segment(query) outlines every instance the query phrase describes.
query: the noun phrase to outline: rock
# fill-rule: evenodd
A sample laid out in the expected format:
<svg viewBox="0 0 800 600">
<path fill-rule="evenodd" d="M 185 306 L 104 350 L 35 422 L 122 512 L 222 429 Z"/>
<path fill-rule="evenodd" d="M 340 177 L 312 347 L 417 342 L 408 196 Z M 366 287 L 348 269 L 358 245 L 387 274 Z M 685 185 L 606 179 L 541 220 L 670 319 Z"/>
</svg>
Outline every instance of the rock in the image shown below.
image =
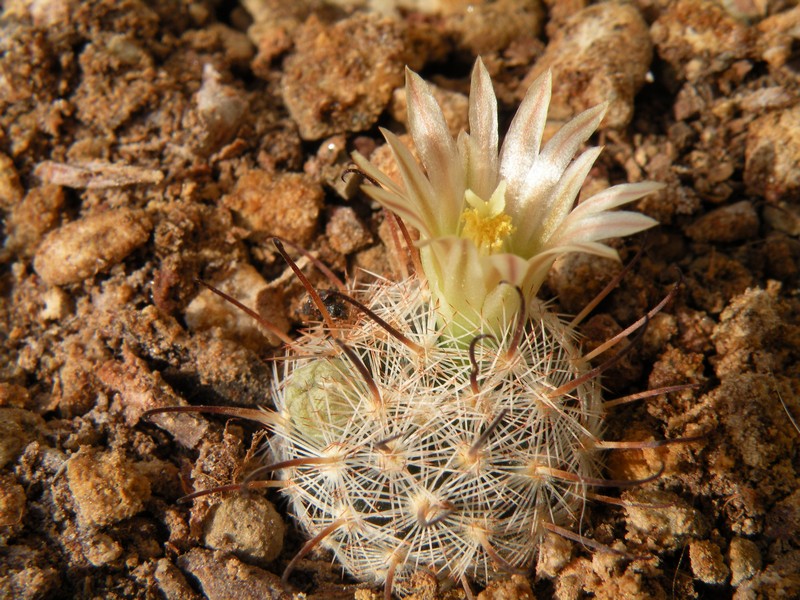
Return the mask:
<svg viewBox="0 0 800 600">
<path fill-rule="evenodd" d="M 500 579 L 489 583 L 486 588 L 477 596 L 477 600 L 535 600 L 535 596 L 528 579 L 518 574 L 514 574 L 508 579 Z"/>
<path fill-rule="evenodd" d="M 184 316 L 186 323 L 191 331 L 195 331 L 217 327 L 221 328 L 224 336 L 256 350 L 263 349 L 267 344 L 279 345 L 282 341 L 262 329 L 255 319 L 210 290 L 203 287 L 185 309 Z M 216 287 L 228 294 L 249 308 L 258 311 L 258 297 L 266 289 L 268 284 L 255 268 L 246 263 L 234 265 L 223 281 L 215 282 Z M 269 314 L 262 314 L 265 318 L 281 329 L 284 333 L 288 332 L 290 325 L 285 314 L 273 311 Z"/>
<path fill-rule="evenodd" d="M 153 57 L 148 48 L 129 33 L 98 32 L 81 50 L 79 58 L 81 77 L 71 98 L 74 102 L 78 119 L 87 125 L 101 131 L 113 131 L 131 119 L 138 112 L 158 104 L 161 100 L 158 94 L 157 80 L 158 74 Z"/>
<path fill-rule="evenodd" d="M 201 121 L 205 124 L 206 130 L 199 149 L 201 154 L 207 155 L 215 151 L 231 140 L 238 130 L 248 109 L 247 99 L 241 91 L 234 87 L 222 83 L 220 73 L 208 62 L 204 67 L 202 86 L 195 96 L 195 100 Z"/>
<path fill-rule="evenodd" d="M 652 58 L 652 48 L 649 31 L 643 18 L 633 5 L 614 2 L 603 2 L 580 11 L 569 18 L 550 41 L 544 53 L 521 83 L 520 90 L 526 90 L 547 68 L 553 72 L 553 91 L 549 114 L 549 119 L 566 120 L 578 113 L 606 101 L 610 103 L 603 123 L 605 127 L 620 128 L 628 124 L 632 118 L 634 96 L 645 82 Z"/>
<path fill-rule="evenodd" d="M 372 237 L 368 231 L 361 222 L 353 209 L 349 207 L 335 207 L 332 212 L 326 228 L 326 234 L 333 249 L 343 254 L 349 254 L 371 243 Z"/>
<path fill-rule="evenodd" d="M 120 543 L 107 534 L 100 532 L 90 537 L 84 541 L 83 548 L 84 554 L 86 558 L 93 566 L 98 567 L 104 566 L 118 559 L 123 554 L 123 549 Z"/>
<path fill-rule="evenodd" d="M 151 493 L 149 480 L 138 472 L 133 463 L 116 451 L 104 452 L 93 449 L 85 452 L 80 452 L 67 461 L 66 475 L 69 488 L 72 494 L 79 523 L 85 527 L 103 527 L 133 516 L 142 510 Z"/>
<path fill-rule="evenodd" d="M 761 568 L 762 560 L 760 552 L 757 545 L 753 542 L 747 539 L 740 537 L 735 537 L 731 539 L 729 549 L 729 558 L 731 573 L 731 586 L 737 586 L 749 579 Z"/>
<path fill-rule="evenodd" d="M 13 207 L 6 223 L 7 238 L 5 244 L 6 248 L 24 257 L 32 256 L 45 234 L 58 225 L 65 200 L 63 189 L 57 185 L 46 184 L 29 190 L 22 200 Z"/>
<path fill-rule="evenodd" d="M 296 121 L 303 139 L 314 140 L 346 131 L 363 131 L 373 126 L 391 98 L 392 91 L 403 83 L 403 70 L 405 65 L 403 31 L 396 21 L 360 13 L 328 27 L 323 25 L 316 17 L 312 17 L 298 30 L 294 53 L 286 60 L 282 86 L 283 97 L 292 118 Z"/>
<path fill-rule="evenodd" d="M 709 525 L 701 512 L 691 507 L 674 494 L 667 492 L 660 492 L 639 490 L 635 492 L 623 492 L 623 500 L 630 503 L 625 506 L 627 529 L 626 539 L 645 544 L 645 546 L 656 545 L 676 549 L 681 548 L 688 538 L 704 537 L 709 529 Z M 657 510 L 647 505 L 649 503 L 661 505 Z"/>
<path fill-rule="evenodd" d="M 779 295 L 779 287 L 773 285 L 765 289 L 750 289 L 732 298 L 722 312 L 712 335 L 717 354 L 714 363 L 715 373 L 721 380 L 753 370 L 763 373 L 782 373 L 792 361 L 796 340 L 800 338 L 800 328 L 792 318 L 794 308 Z"/>
<path fill-rule="evenodd" d="M 558 574 L 569 562 L 572 557 L 572 543 L 568 540 L 558 535 L 548 532 L 540 543 L 537 554 L 536 572 L 537 576 L 542 576 L 550 578 L 555 578 Z"/>
<path fill-rule="evenodd" d="M 194 592 L 181 571 L 168 559 L 162 558 L 156 561 L 156 566 L 154 577 L 160 590 L 167 600 L 199 600 L 201 597 Z"/>
<path fill-rule="evenodd" d="M 288 173 L 274 175 L 261 170 L 251 170 L 244 173 L 238 180 L 233 191 L 222 199 L 222 203 L 237 214 L 245 228 L 256 234 L 285 238 L 302 245 L 308 245 L 316 232 L 319 213 L 323 198 L 323 193 L 320 186 L 299 173 Z"/>
<path fill-rule="evenodd" d="M 780 70 L 791 60 L 794 53 L 794 45 L 797 38 L 796 30 L 800 23 L 800 6 L 795 6 L 794 8 L 773 14 L 762 20 L 755 26 L 760 35 L 757 41 L 757 47 L 759 55 L 776 71 Z"/>
<path fill-rule="evenodd" d="M 44 281 L 51 285 L 63 285 L 79 282 L 108 269 L 120 262 L 148 239 L 152 228 L 152 222 L 144 211 L 129 209 L 112 209 L 86 216 L 62 226 L 47 235 L 36 252 L 33 265 L 35 270 Z"/>
<path fill-rule="evenodd" d="M 261 496 L 251 495 L 230 496 L 214 508 L 205 527 L 204 543 L 212 549 L 232 552 L 243 559 L 259 563 L 267 563 L 276 559 L 282 550 L 285 526 L 271 502 Z"/>
<path fill-rule="evenodd" d="M 0 408 L 0 470 L 16 459 L 26 445 L 38 437 L 45 427 L 45 421 L 37 414 L 20 408 Z"/>
<path fill-rule="evenodd" d="M 177 562 L 182 569 L 197 578 L 207 600 L 225 600 L 251 598 L 281 598 L 286 591 L 281 582 L 280 577 L 262 569 L 245 564 L 235 557 L 227 556 L 223 553 L 195 548 L 179 558 Z"/>
<path fill-rule="evenodd" d="M 797 415 L 800 404 L 797 400 L 797 386 L 783 378 L 757 374 L 742 370 L 741 374 L 724 377 L 719 387 L 710 392 L 709 396 L 724 432 L 725 447 L 725 459 L 714 461 L 717 472 L 722 471 L 723 466 L 735 476 L 742 478 L 749 477 L 751 472 L 760 473 L 774 469 L 776 474 L 772 476 L 780 479 L 784 470 L 779 464 L 793 451 L 798 433 L 787 417 L 787 411 Z M 783 408 L 778 395 L 786 401 L 787 409 Z M 785 531 L 785 527 L 776 527 L 777 532 Z M 764 485 L 773 485 L 765 480 Z"/>
<path fill-rule="evenodd" d="M 20 523 L 25 512 L 27 499 L 24 488 L 16 482 L 13 476 L 4 475 L 0 475 L 0 528 L 12 527 Z"/>
<path fill-rule="evenodd" d="M 714 585 L 721 585 L 727 582 L 730 572 L 729 568 L 725 565 L 721 551 L 718 545 L 711 541 L 707 540 L 691 540 L 689 543 L 689 556 L 692 569 L 696 578 L 707 584 Z"/>
<path fill-rule="evenodd" d="M 99 366 L 96 372 L 98 379 L 106 386 L 116 392 L 123 418 L 131 426 L 138 423 L 146 410 L 169 407 L 188 404 L 163 380 L 159 372 L 150 370 L 146 362 L 133 354 L 129 349 L 123 352 L 124 361 L 109 360 Z M 165 413 L 152 416 L 149 421 L 170 433 L 178 443 L 187 448 L 195 448 L 209 431 L 209 424 L 201 415 L 187 413 Z"/>
<path fill-rule="evenodd" d="M 749 28 L 726 12 L 718 3 L 707 0 L 680 0 L 668 5 L 651 27 L 652 39 L 661 58 L 671 65 L 679 77 L 694 81 L 710 74 L 724 71 L 736 61 L 749 56 L 754 42 L 754 36 Z"/>
<path fill-rule="evenodd" d="M 764 207 L 764 221 L 771 227 L 792 237 L 800 237 L 800 204 L 791 204 L 781 201 Z"/>
<path fill-rule="evenodd" d="M 268 77 L 271 63 L 276 57 L 290 49 L 293 43 L 293 37 L 296 31 L 313 11 L 321 9 L 317 0 L 294 0 L 290 3 L 283 0 L 242 0 L 241 5 L 249 14 L 254 22 L 247 29 L 248 36 L 257 49 L 257 55 L 252 65 L 256 75 Z"/>
<path fill-rule="evenodd" d="M 716 209 L 704 215 L 687 227 L 685 231 L 689 238 L 697 242 L 706 242 L 729 243 L 751 239 L 758 235 L 760 224 L 758 216 L 751 202 L 747 201 L 741 201 L 734 204 Z"/>
<path fill-rule="evenodd" d="M 794 550 L 779 555 L 777 559 L 740 586 L 733 595 L 733 600 L 750 600 L 780 598 L 800 598 L 800 551 Z"/>
<path fill-rule="evenodd" d="M 800 161 L 800 105 L 787 109 L 768 113 L 755 120 L 749 125 L 745 151 L 745 162 L 744 179 L 748 193 L 765 198 L 770 202 L 787 201 L 800 202 L 800 171 L 796 168 Z"/>
<path fill-rule="evenodd" d="M 514 40 L 522 38 L 536 38 L 541 34 L 544 12 L 539 0 L 500 0 L 488 2 L 484 1 L 471 2 L 466 6 L 452 12 L 446 16 L 443 26 L 453 37 L 458 47 L 473 56 L 477 56 L 500 52 L 507 48 Z"/>
<path fill-rule="evenodd" d="M 13 160 L 4 153 L 0 153 L 0 209 L 9 210 L 22 200 L 24 194 L 24 190 L 20 182 Z"/>
</svg>

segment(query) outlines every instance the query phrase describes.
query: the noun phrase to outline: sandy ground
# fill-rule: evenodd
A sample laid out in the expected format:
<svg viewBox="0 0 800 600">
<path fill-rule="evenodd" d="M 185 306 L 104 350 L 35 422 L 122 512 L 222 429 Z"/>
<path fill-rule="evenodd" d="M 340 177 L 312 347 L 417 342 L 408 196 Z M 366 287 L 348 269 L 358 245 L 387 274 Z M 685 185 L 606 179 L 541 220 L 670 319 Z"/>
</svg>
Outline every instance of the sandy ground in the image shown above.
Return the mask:
<svg viewBox="0 0 800 600">
<path fill-rule="evenodd" d="M 553 128 L 582 109 L 609 99 L 610 109 L 597 141 L 606 145 L 585 192 L 626 181 L 663 180 L 668 188 L 635 206 L 663 223 L 657 230 L 616 244 L 626 262 L 642 249 L 640 260 L 583 327 L 587 345 L 596 344 L 626 326 L 664 298 L 683 273 L 677 298 L 653 319 L 641 342 L 604 376 L 608 399 L 662 386 L 693 384 L 697 387 L 614 409 L 608 415 L 608 440 L 642 440 L 699 436 L 699 440 L 652 450 L 610 451 L 606 476 L 615 480 L 642 479 L 664 467 L 659 479 L 627 490 L 597 490 L 626 501 L 624 506 L 593 502 L 579 530 L 606 546 L 628 550 L 628 558 L 548 537 L 529 578 L 517 576 L 492 583 L 482 598 L 800 598 L 800 429 L 800 300 L 797 293 L 800 223 L 800 9 L 788 0 L 581 2 L 502 0 L 494 2 L 376 2 L 368 6 L 317 1 L 244 0 L 235 7 L 207 0 L 5 0 L 0 21 L 0 299 L 0 598 L 258 598 L 286 596 L 278 575 L 303 543 L 277 493 L 218 494 L 184 505 L 175 500 L 194 490 L 240 481 L 256 464 L 262 433 L 246 422 L 193 414 L 141 420 L 146 409 L 190 403 L 253 407 L 270 403 L 271 357 L 282 355 L 278 341 L 194 282 L 199 277 L 227 291 L 291 334 L 309 318 L 307 295 L 269 241 L 275 234 L 304 246 L 341 274 L 365 268 L 393 278 L 391 235 L 382 213 L 359 192 L 356 180 L 340 180 L 352 150 L 384 157 L 378 124 L 403 133 L 405 64 L 433 81 L 455 132 L 465 124 L 469 67 L 480 53 L 494 79 L 505 124 L 531 81 L 546 68 L 554 70 Z M 575 256 L 556 265 L 544 291 L 566 312 L 577 312 L 620 268 L 613 262 Z M 302 560 L 290 582 L 310 598 L 370 598 L 381 590 L 358 589 L 323 552 Z M 436 598 L 436 586 L 421 572 L 417 598 Z"/>
</svg>

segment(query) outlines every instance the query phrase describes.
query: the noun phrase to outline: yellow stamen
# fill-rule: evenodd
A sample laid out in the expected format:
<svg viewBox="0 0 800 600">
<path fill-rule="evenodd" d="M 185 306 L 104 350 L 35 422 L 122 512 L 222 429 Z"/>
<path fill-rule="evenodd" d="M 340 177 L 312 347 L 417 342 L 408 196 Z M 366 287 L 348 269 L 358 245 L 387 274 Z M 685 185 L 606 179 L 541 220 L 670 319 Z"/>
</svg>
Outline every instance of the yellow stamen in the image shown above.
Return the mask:
<svg viewBox="0 0 800 600">
<path fill-rule="evenodd" d="M 482 254 L 491 254 L 500 251 L 506 238 L 513 233 L 515 229 L 510 216 L 504 213 L 506 181 L 501 181 L 488 201 L 484 201 L 471 190 L 466 190 L 465 199 L 471 208 L 465 208 L 461 216 L 461 220 L 464 224 L 461 234 L 461 238 L 470 238 Z"/>
</svg>

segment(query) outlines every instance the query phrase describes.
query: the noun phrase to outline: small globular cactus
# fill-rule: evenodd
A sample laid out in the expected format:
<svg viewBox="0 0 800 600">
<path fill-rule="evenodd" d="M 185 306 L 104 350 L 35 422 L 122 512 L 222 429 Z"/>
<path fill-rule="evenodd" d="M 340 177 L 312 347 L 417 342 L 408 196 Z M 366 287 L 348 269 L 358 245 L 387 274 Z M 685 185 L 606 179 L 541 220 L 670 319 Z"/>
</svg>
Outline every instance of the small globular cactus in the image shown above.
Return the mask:
<svg viewBox="0 0 800 600">
<path fill-rule="evenodd" d="M 600 391 L 597 378 L 582 378 L 590 370 L 576 346 L 573 333 L 557 316 L 545 311 L 533 318 L 514 321 L 499 335 L 473 336 L 467 345 L 437 327 L 438 316 L 428 290 L 416 279 L 367 289 L 372 316 L 362 316 L 354 326 L 341 331 L 336 344 L 313 335 L 301 340 L 292 351 L 302 357 L 288 361 L 274 394 L 279 416 L 271 443 L 293 514 L 304 529 L 334 553 L 341 564 L 357 579 L 383 585 L 387 580 L 396 592 L 406 593 L 412 573 L 423 567 L 443 579 L 486 581 L 496 571 L 526 570 L 544 533 L 578 522 L 585 500 L 587 483 L 598 476 L 598 447 L 602 424 Z"/>
<path fill-rule="evenodd" d="M 555 257 L 577 250 L 616 258 L 616 252 L 598 240 L 635 233 L 656 223 L 640 213 L 610 210 L 662 187 L 654 182 L 616 186 L 573 206 L 599 150 L 590 148 L 572 163 L 573 155 L 601 123 L 605 105 L 581 113 L 540 149 L 550 95 L 549 73 L 533 84 L 499 150 L 496 101 L 488 74 L 479 59 L 473 71 L 469 113 L 471 132 L 452 139 L 429 87 L 414 73 L 407 71 L 409 126 L 422 165 L 392 132 L 383 131 L 402 176 L 402 184 L 389 178 L 356 153 L 355 163 L 374 184 L 364 191 L 419 231 L 422 274 L 397 284 L 379 283 L 353 292 L 367 304 L 352 327 L 331 329 L 332 342 L 314 330 L 296 343 L 274 396 L 278 413 L 272 446 L 294 515 L 314 541 L 332 550 L 345 568 L 357 578 L 405 593 L 414 570 L 425 568 L 442 579 L 486 581 L 495 571 L 528 569 L 543 535 L 579 521 L 588 485 L 598 481 L 602 426 L 602 403 L 598 379 L 575 344 L 576 332 L 535 297 Z"/>
<path fill-rule="evenodd" d="M 600 483 L 601 450 L 635 445 L 602 441 L 603 405 L 599 380 L 602 367 L 592 368 L 577 344 L 576 319 L 566 323 L 535 296 L 556 257 L 575 251 L 615 258 L 618 254 L 600 240 L 637 233 L 656 222 L 636 212 L 612 210 L 663 187 L 651 182 L 617 185 L 576 204 L 576 198 L 600 150 L 592 148 L 573 158 L 603 120 L 604 105 L 578 115 L 541 146 L 552 84 L 547 73 L 531 86 L 501 147 L 497 127 L 497 105 L 488 73 L 479 59 L 473 71 L 469 118 L 471 131 L 452 138 L 428 86 L 414 73 L 407 71 L 409 126 L 421 165 L 395 134 L 384 132 L 403 181 L 394 181 L 356 153 L 353 160 L 371 183 L 364 191 L 419 232 L 417 271 L 399 283 L 382 281 L 329 293 L 351 307 L 351 319 L 335 320 L 295 263 L 289 263 L 312 295 L 324 321 L 291 341 L 273 390 L 275 411 L 220 409 L 211 411 L 256 419 L 273 431 L 269 449 L 273 461 L 248 477 L 244 487 L 278 487 L 288 499 L 292 514 L 311 538 L 284 572 L 286 578 L 300 559 L 317 546 L 327 547 L 356 579 L 386 586 L 386 595 L 409 592 L 412 573 L 421 568 L 444 580 L 486 582 L 498 573 L 529 570 L 543 536 L 549 532 L 589 542 L 569 528 L 580 522 L 589 487 Z M 645 321 L 646 317 L 592 354 L 600 354 Z M 265 473 L 277 474 L 277 480 L 258 480 Z"/>
</svg>

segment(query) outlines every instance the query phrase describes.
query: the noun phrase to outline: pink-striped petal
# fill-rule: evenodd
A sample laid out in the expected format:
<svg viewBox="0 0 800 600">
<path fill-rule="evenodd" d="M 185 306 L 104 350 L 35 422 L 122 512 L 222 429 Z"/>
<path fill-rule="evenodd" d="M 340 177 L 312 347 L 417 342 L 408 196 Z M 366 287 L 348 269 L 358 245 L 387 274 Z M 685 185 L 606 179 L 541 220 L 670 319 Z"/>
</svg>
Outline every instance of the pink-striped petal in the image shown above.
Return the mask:
<svg viewBox="0 0 800 600">
<path fill-rule="evenodd" d="M 650 181 L 617 185 L 602 191 L 581 202 L 571 213 L 577 217 L 609 210 L 637 200 L 646 195 L 660 190 L 666 187 L 664 183 Z"/>
<path fill-rule="evenodd" d="M 551 95 L 552 75 L 549 70 L 536 79 L 527 92 L 509 128 L 500 153 L 500 178 L 505 179 L 508 185 L 508 193 L 511 198 L 516 197 L 521 189 L 527 174 L 539 154 L 542 138 L 544 132 Z"/>
<path fill-rule="evenodd" d="M 358 168 L 366 175 L 375 181 L 387 190 L 398 195 L 403 195 L 403 189 L 396 183 L 379 169 L 372 164 L 368 159 L 356 151 L 351 156 Z"/>
<path fill-rule="evenodd" d="M 567 244 L 597 241 L 615 237 L 624 237 L 644 230 L 659 224 L 656 220 L 640 213 L 629 211 L 612 211 L 587 216 L 582 218 L 569 220 L 558 233 L 552 242 L 560 244 Z"/>
<path fill-rule="evenodd" d="M 465 180 L 455 141 L 450 134 L 441 109 L 430 90 L 429 86 L 416 74 L 406 68 L 406 83 L 409 129 L 417 151 L 436 196 L 439 230 L 444 233 L 454 233 L 460 218 L 465 188 Z"/>
<path fill-rule="evenodd" d="M 481 59 L 477 58 L 472 73 L 470 95 L 469 94 L 470 157 L 467 161 L 467 187 L 483 199 L 487 199 L 497 186 L 498 166 L 498 130 L 497 103 L 491 79 Z"/>
<path fill-rule="evenodd" d="M 586 151 L 567 168 L 548 195 L 541 197 L 538 202 L 534 202 L 535 198 L 527 199 L 531 206 L 525 206 L 520 215 L 521 222 L 534 223 L 535 226 L 517 230 L 513 244 L 515 248 L 522 249 L 528 248 L 527 254 L 534 252 L 537 248 L 541 248 L 554 233 L 560 228 L 574 206 L 577 197 L 594 163 L 603 149 L 597 146 Z"/>
<path fill-rule="evenodd" d="M 389 131 L 382 129 L 383 134 L 392 151 L 404 183 L 406 199 L 410 205 L 409 209 L 417 212 L 417 220 L 425 224 L 421 230 L 431 236 L 437 236 L 443 233 L 441 225 L 441 216 L 438 210 L 437 196 L 431 183 L 424 174 L 409 150 L 396 135 Z"/>
</svg>

